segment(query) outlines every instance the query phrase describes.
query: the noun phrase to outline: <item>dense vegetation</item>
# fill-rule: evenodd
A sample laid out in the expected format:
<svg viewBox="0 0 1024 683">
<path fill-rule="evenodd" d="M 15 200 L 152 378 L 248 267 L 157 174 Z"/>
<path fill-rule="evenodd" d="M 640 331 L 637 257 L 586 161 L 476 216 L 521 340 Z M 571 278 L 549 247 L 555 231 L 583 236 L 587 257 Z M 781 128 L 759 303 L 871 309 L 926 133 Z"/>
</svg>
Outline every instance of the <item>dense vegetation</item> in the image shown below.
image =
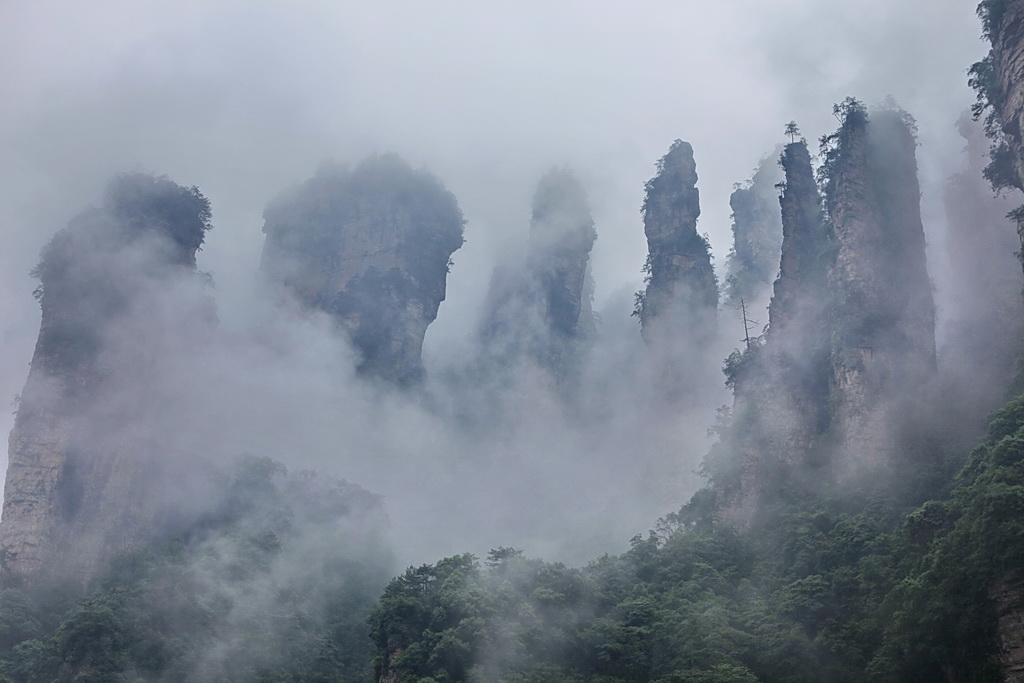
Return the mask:
<svg viewBox="0 0 1024 683">
<path fill-rule="evenodd" d="M 998 578 L 1024 565 L 1021 521 L 1024 508 L 1024 397 L 1017 397 L 993 416 L 986 439 L 974 452 L 950 493 L 913 508 L 906 491 L 895 485 L 857 494 L 808 490 L 790 482 L 753 528 L 742 532 L 713 521 L 714 492 L 701 490 L 682 510 L 659 521 L 646 538 L 635 537 L 627 554 L 602 557 L 579 570 L 527 558 L 509 547 L 492 551 L 485 564 L 467 554 L 409 570 L 389 584 L 370 621 L 378 650 L 378 667 L 397 681 L 631 681 L 729 683 L 760 681 L 993 681 L 995 613 L 987 588 Z"/>
<path fill-rule="evenodd" d="M 379 670 L 397 681 L 659 681 L 663 683 L 750 683 L 756 681 L 991 681 L 995 617 L 987 586 L 1023 565 L 1021 520 L 1024 507 L 1024 397 L 1017 397 L 993 416 L 986 439 L 974 452 L 950 492 L 913 508 L 906 491 L 895 485 L 868 492 L 811 491 L 790 482 L 755 527 L 742 532 L 714 521 L 714 492 L 705 489 L 620 556 L 604 556 L 579 569 L 532 559 L 509 547 L 492 551 L 484 563 L 466 554 L 408 570 L 390 582 L 366 623 L 384 573 L 383 557 L 373 551 L 375 498 L 348 485 L 324 485 L 309 475 L 284 476 L 281 466 L 267 459 L 245 458 L 223 486 L 224 496 L 216 508 L 183 535 L 121 558 L 81 596 L 78 587 L 54 580 L 41 585 L 7 582 L 0 597 L 0 680 L 230 680 L 301 681 L 370 680 L 371 633 Z M 351 519 L 353 534 L 337 543 L 322 543 L 326 527 L 340 519 Z M 305 543 L 314 533 L 318 539 L 316 552 Z"/>
</svg>

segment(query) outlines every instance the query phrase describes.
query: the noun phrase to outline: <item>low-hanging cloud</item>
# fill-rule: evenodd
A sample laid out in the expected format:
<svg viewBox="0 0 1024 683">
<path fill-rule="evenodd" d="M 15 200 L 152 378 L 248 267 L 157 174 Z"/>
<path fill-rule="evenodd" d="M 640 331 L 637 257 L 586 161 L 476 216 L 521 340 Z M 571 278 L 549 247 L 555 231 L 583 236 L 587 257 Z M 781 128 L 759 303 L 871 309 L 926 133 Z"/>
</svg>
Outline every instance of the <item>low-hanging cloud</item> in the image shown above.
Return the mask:
<svg viewBox="0 0 1024 683">
<path fill-rule="evenodd" d="M 970 7 L 958 2 L 757 2 L 747 0 L 724 7 L 652 2 L 629 7 L 608 3 L 524 3 L 498 9 L 453 2 L 387 7 L 342 3 L 101 3 L 78 7 L 13 1 L 0 10 L 0 74 L 8 102 L 0 116 L 0 223 L 5 247 L 0 258 L 1 396 L 20 392 L 39 321 L 28 272 L 45 240 L 98 195 L 110 174 L 140 167 L 201 188 L 214 204 L 214 226 L 198 262 L 214 279 L 220 327 L 218 339 L 199 356 L 167 358 L 163 380 L 169 406 L 186 429 L 167 429 L 176 449 L 230 456 L 248 451 L 280 458 L 293 466 L 324 468 L 382 494 L 408 561 L 505 544 L 525 545 L 531 554 L 578 560 L 618 548 L 692 491 L 713 409 L 727 400 L 720 385 L 707 387 L 706 407 L 683 416 L 647 391 L 658 370 L 649 364 L 631 308 L 646 250 L 639 210 L 655 161 L 677 136 L 693 143 L 703 206 L 698 230 L 710 234 L 719 273 L 729 246 L 729 193 L 782 138 L 782 124 L 795 118 L 810 139 L 835 128 L 830 105 L 853 93 L 871 103 L 890 93 L 919 118 L 925 218 L 931 249 L 940 247 L 944 219 L 938 189 L 960 157 L 953 123 L 972 98 L 963 72 L 983 51 Z M 455 194 L 468 221 L 465 247 L 456 254 L 445 300 L 424 344 L 433 404 L 377 388 L 354 378 L 354 354 L 325 317 L 278 309 L 258 276 L 263 206 L 282 188 L 304 180 L 327 157 L 348 163 L 390 149 L 436 173 Z M 543 375 L 525 374 L 507 388 L 505 422 L 488 438 L 454 429 L 445 399 L 444 370 L 475 347 L 471 334 L 482 315 L 490 272 L 508 245 L 526 243 L 532 187 L 547 167 L 568 162 L 587 190 L 599 236 L 591 261 L 603 339 L 590 353 L 582 406 L 563 406 Z M 724 311 L 720 358 L 743 337 L 739 317 Z"/>
</svg>

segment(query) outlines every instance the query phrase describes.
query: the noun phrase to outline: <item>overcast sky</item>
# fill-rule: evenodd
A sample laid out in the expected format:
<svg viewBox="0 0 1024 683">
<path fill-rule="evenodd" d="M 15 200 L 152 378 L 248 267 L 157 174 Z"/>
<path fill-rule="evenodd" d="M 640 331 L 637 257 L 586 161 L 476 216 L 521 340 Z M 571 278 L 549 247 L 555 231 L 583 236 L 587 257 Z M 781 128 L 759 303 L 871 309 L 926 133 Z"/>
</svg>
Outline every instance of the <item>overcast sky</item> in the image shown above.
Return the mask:
<svg viewBox="0 0 1024 683">
<path fill-rule="evenodd" d="M 931 245 L 941 242 L 941 217 L 933 207 L 935 188 L 958 163 L 961 143 L 953 124 L 974 98 L 966 85 L 966 69 L 985 53 L 972 0 L 675 0 L 639 2 L 577 1 L 285 2 L 3 0 L 0 11 L 0 401 L 10 402 L 24 382 L 39 321 L 29 272 L 47 238 L 98 196 L 113 172 L 139 169 L 168 175 L 181 184 L 196 184 L 212 201 L 215 226 L 200 257 L 200 267 L 214 275 L 222 320 L 227 327 L 250 294 L 262 244 L 261 211 L 267 200 L 286 186 L 305 180 L 324 159 L 353 162 L 373 151 L 393 151 L 433 171 L 455 193 L 467 218 L 466 245 L 455 257 L 447 300 L 427 338 L 427 354 L 468 335 L 496 256 L 526 236 L 533 185 L 554 163 L 572 166 L 590 193 L 599 236 L 593 260 L 598 310 L 615 293 L 639 288 L 646 247 L 639 211 L 645 182 L 675 137 L 690 141 L 695 149 L 702 205 L 698 229 L 710 235 L 719 269 L 729 249 L 729 194 L 779 142 L 784 124 L 794 118 L 811 142 L 836 127 L 831 106 L 851 94 L 871 104 L 890 94 L 919 119 L 926 225 Z"/>
</svg>

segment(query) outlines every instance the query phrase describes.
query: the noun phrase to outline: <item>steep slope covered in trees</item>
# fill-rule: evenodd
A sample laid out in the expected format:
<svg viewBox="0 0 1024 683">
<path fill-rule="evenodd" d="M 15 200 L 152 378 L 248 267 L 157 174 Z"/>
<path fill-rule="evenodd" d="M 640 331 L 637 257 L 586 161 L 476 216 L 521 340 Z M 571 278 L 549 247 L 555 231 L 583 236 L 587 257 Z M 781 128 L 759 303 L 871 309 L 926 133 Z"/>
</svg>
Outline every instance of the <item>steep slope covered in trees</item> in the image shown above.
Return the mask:
<svg viewBox="0 0 1024 683">
<path fill-rule="evenodd" d="M 970 84 L 977 91 L 978 100 L 973 110 L 976 117 L 984 115 L 986 132 L 991 139 L 990 162 L 985 171 L 985 176 L 996 190 L 1013 187 L 1024 191 L 1024 81 L 1024 3 L 1019 0 L 983 0 L 978 6 L 977 11 L 982 20 L 983 34 L 991 43 L 991 49 L 985 58 L 971 66 Z M 1018 215 L 1018 231 L 1024 244 L 1024 231 Z"/>
</svg>

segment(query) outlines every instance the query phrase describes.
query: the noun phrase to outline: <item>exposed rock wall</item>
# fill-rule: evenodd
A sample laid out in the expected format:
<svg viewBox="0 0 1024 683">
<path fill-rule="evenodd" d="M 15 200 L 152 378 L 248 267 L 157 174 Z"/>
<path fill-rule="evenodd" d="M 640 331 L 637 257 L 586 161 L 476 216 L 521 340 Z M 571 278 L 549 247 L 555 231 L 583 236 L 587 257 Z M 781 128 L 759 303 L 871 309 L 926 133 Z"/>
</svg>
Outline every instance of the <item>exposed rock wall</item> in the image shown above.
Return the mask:
<svg viewBox="0 0 1024 683">
<path fill-rule="evenodd" d="M 329 313 L 349 335 L 360 356 L 359 369 L 364 373 L 404 385 L 422 378 L 422 344 L 427 327 L 435 318 L 446 293 L 446 280 L 451 256 L 463 243 L 463 217 L 454 196 L 429 172 L 414 170 L 394 154 L 370 157 L 351 171 L 338 167 L 323 168 L 305 184 L 284 193 L 268 205 L 264 213 L 266 237 L 261 266 L 270 279 L 288 288 L 303 305 Z"/>
<path fill-rule="evenodd" d="M 827 192 L 829 215 L 837 246 L 829 275 L 832 308 L 832 373 L 833 423 L 847 453 L 840 466 L 884 464 L 892 450 L 891 435 L 885 416 L 896 400 L 909 395 L 935 372 L 935 311 L 925 260 L 925 241 L 920 212 L 920 190 L 917 178 L 914 135 L 905 114 L 896 110 L 880 110 L 870 116 L 858 103 L 846 109 L 833 157 Z"/>
<path fill-rule="evenodd" d="M 160 468 L 158 447 L 130 429 L 131 418 L 145 410 L 145 393 L 153 355 L 162 353 L 167 345 L 187 346 L 201 341 L 204 331 L 211 330 L 216 317 L 195 268 L 195 255 L 209 226 L 209 204 L 196 188 L 183 188 L 164 178 L 135 174 L 118 177 L 110 186 L 102 206 L 80 214 L 46 246 L 36 273 L 42 283 L 36 293 L 42 308 L 41 328 L 9 444 L 9 459 L 0 532 L 0 548 L 7 568 L 20 574 L 45 569 L 86 577 L 107 554 L 127 547 L 152 532 L 156 517 L 162 513 L 153 482 Z M 174 306 L 163 307 L 169 290 L 175 290 Z"/>
<path fill-rule="evenodd" d="M 650 345 L 683 347 L 705 343 L 715 332 L 718 300 L 717 281 L 712 267 L 708 242 L 697 232 L 696 225 L 700 212 L 696 167 L 691 144 L 676 139 L 668 152 L 658 163 L 656 176 L 647 182 L 643 216 L 649 251 L 648 261 L 649 279 L 638 305 L 643 337 Z"/>
<path fill-rule="evenodd" d="M 1024 190 L 1024 0 L 1001 0 L 982 4 L 990 6 L 987 12 L 988 33 L 992 44 L 991 57 L 992 80 L 989 95 L 999 121 L 1001 130 L 1012 153 L 1012 166 L 1017 178 L 1016 187 Z"/>
</svg>

